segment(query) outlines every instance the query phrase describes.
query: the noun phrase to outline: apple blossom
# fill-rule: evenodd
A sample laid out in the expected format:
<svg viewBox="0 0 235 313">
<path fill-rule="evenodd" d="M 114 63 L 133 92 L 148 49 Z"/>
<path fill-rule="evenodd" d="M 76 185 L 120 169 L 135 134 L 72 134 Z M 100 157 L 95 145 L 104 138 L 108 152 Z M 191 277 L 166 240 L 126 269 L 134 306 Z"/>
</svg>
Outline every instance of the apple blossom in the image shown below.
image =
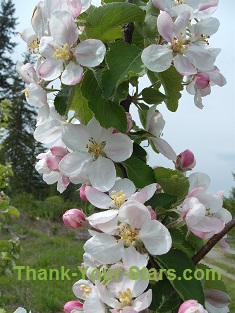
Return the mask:
<svg viewBox="0 0 235 313">
<path fill-rule="evenodd" d="M 81 186 L 79 190 L 80 193 L 80 197 L 83 201 L 87 201 L 88 200 L 85 193 L 86 185 L 87 184 L 85 184 Z"/>
<path fill-rule="evenodd" d="M 68 152 L 62 147 L 58 146 L 54 146 L 50 148 L 50 150 L 46 153 L 42 153 L 37 156 L 39 160 L 36 165 L 35 167 L 37 171 L 41 174 L 43 174 L 43 180 L 48 184 L 53 184 L 57 181 L 57 190 L 61 193 L 66 189 L 70 182 L 69 178 L 61 173 L 59 170 L 59 164 L 62 159 L 66 156 Z"/>
<path fill-rule="evenodd" d="M 195 300 L 188 300 L 181 304 L 181 305 L 179 309 L 178 313 L 207 313 L 209 312 L 205 310 L 202 305 Z"/>
<path fill-rule="evenodd" d="M 178 0 L 152 0 L 153 4 L 159 9 L 163 11 L 167 11 L 171 16 L 177 16 L 184 11 L 188 10 L 191 14 L 191 18 L 201 18 L 209 16 L 214 13 L 214 12 L 217 8 L 219 0 L 186 0 L 182 1 Z"/>
<path fill-rule="evenodd" d="M 182 75 L 187 76 L 196 74 L 197 70 L 210 70 L 213 68 L 215 60 L 219 50 L 215 49 L 209 48 L 207 44 L 207 35 L 216 31 L 217 29 L 217 24 L 213 27 L 204 25 L 203 30 L 206 33 L 196 41 L 190 39 L 193 38 L 193 34 L 187 35 L 189 30 L 190 15 L 190 11 L 184 11 L 173 21 L 170 15 L 166 12 L 162 12 L 158 17 L 157 24 L 160 35 L 165 39 L 168 44 L 160 45 L 153 44 L 144 49 L 141 57 L 144 64 L 149 70 L 156 72 L 161 72 L 167 70 L 171 65 L 173 60 L 176 70 Z"/>
<path fill-rule="evenodd" d="M 67 210 L 63 215 L 62 219 L 63 219 L 64 224 L 71 228 L 81 228 L 83 225 L 86 219 L 86 218 L 83 212 L 82 211 L 75 208 L 73 209 Z"/>
<path fill-rule="evenodd" d="M 101 230 L 105 233 L 95 233 L 94 236 L 87 241 L 84 246 L 84 250 L 96 260 L 104 264 L 112 264 L 122 259 L 125 253 L 125 249 L 131 245 L 146 248 L 149 253 L 155 255 L 159 255 L 167 253 L 171 247 L 172 242 L 170 234 L 166 227 L 157 220 L 152 220 L 148 209 L 142 204 L 133 200 L 129 200 L 120 207 L 117 218 L 112 220 L 112 225 L 108 225 L 106 230 L 104 224 Z"/>
<path fill-rule="evenodd" d="M 19 74 L 26 83 L 29 84 L 26 89 L 22 90 L 25 94 L 27 102 L 31 105 L 40 108 L 44 106 L 47 106 L 47 94 L 40 84 L 40 79 L 37 74 L 32 64 L 29 63 L 25 64 L 18 62 L 16 66 L 16 69 Z"/>
<path fill-rule="evenodd" d="M 156 112 L 156 105 L 152 105 L 147 112 L 145 129 L 155 137 L 152 137 L 148 138 L 155 148 L 166 157 L 171 160 L 175 161 L 177 156 L 176 155 L 176 154 L 172 148 L 164 139 L 160 138 L 162 132 L 165 125 L 165 120 L 164 120 L 162 115 L 160 112 Z"/>
<path fill-rule="evenodd" d="M 196 106 L 201 109 L 203 108 L 202 99 L 202 97 L 209 95 L 211 92 L 211 86 L 216 85 L 220 86 L 221 87 L 225 85 L 226 84 L 226 80 L 219 70 L 215 65 L 212 70 L 203 72 L 199 72 L 194 76 L 190 76 L 186 77 L 186 82 L 191 82 L 186 85 L 186 89 L 188 93 L 194 95 L 194 101 Z"/>
<path fill-rule="evenodd" d="M 67 155 L 60 164 L 60 169 L 63 174 L 69 177 L 73 183 L 87 183 L 89 180 L 91 185 L 101 191 L 106 191 L 113 187 L 116 177 L 116 170 L 113 162 L 121 162 L 127 159 L 131 156 L 133 148 L 132 142 L 127 135 L 119 133 L 113 133 L 113 128 L 106 129 L 102 128 L 99 123 L 95 118 L 92 118 L 87 125 L 76 125 L 68 124 L 63 127 L 63 132 L 62 139 L 69 149 L 76 152 L 72 152 Z"/>
<path fill-rule="evenodd" d="M 133 182 L 126 178 L 117 180 L 114 186 L 110 190 L 108 195 L 88 185 L 85 189 L 85 194 L 89 202 L 98 208 L 103 209 L 110 209 L 107 211 L 96 213 L 87 218 L 91 225 L 98 226 L 101 231 L 103 226 L 106 227 L 106 223 L 109 222 L 118 215 L 118 211 L 121 206 L 128 200 L 134 200 L 143 203 L 150 199 L 156 191 L 156 184 L 152 184 L 145 187 L 136 192 L 136 188 L 133 183 Z"/>
<path fill-rule="evenodd" d="M 186 171 L 190 170 L 195 167 L 196 163 L 196 161 L 194 155 L 191 151 L 187 149 L 187 150 L 184 151 L 180 153 L 177 157 L 175 164 L 176 169 L 178 169 L 180 171 Z"/>
<path fill-rule="evenodd" d="M 145 279 L 144 281 L 143 279 L 133 280 L 126 276 L 129 274 L 124 272 L 119 275 L 118 279 L 109 280 L 105 287 L 100 281 L 96 281 L 96 285 L 98 294 L 102 302 L 106 303 L 110 308 L 111 306 L 110 312 L 114 313 L 123 312 L 123 313 L 128 312 L 132 313 L 139 312 L 149 307 L 151 303 L 152 299 L 152 291 L 150 288 L 146 293 L 145 291 L 149 283 L 149 281 Z"/>
<path fill-rule="evenodd" d="M 94 313 L 94 307 L 97 312 L 102 313 L 106 313 L 105 307 L 98 295 L 96 286 L 90 281 L 88 280 L 80 280 L 74 284 L 73 287 L 73 292 L 78 299 L 80 299 L 84 300 L 83 307 L 84 313 Z"/>
<path fill-rule="evenodd" d="M 57 78 L 61 75 L 61 83 L 68 85 L 74 85 L 80 82 L 83 74 L 83 70 L 82 66 L 93 67 L 98 65 L 103 61 L 106 50 L 105 46 L 100 40 L 92 39 L 88 39 L 76 44 L 78 39 L 79 31 L 71 15 L 66 11 L 58 11 L 53 12 L 49 21 L 51 36 L 45 36 L 41 38 L 39 49 L 41 56 L 45 58 L 45 59 L 39 67 L 38 70 L 40 77 L 47 81 L 51 81 Z"/>
</svg>

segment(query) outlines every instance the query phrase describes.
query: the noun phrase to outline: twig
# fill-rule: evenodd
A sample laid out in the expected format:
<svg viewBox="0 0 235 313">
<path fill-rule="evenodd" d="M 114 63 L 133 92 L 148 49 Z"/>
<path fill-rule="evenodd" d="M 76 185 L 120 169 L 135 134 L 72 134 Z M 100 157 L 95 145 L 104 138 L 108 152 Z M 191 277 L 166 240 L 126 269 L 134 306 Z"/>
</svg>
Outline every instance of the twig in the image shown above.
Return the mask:
<svg viewBox="0 0 235 313">
<path fill-rule="evenodd" d="M 214 247 L 216 243 L 218 243 L 220 239 L 222 239 L 229 231 L 235 227 L 235 219 L 233 219 L 228 223 L 227 223 L 223 230 L 219 233 L 214 235 L 193 257 L 192 260 L 195 265 Z"/>
</svg>

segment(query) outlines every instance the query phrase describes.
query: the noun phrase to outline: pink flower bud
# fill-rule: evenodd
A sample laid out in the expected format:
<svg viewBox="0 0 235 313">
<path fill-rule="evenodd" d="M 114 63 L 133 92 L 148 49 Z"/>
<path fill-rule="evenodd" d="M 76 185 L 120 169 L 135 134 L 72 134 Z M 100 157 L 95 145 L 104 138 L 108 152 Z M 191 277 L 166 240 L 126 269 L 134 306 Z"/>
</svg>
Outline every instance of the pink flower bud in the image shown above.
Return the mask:
<svg viewBox="0 0 235 313">
<path fill-rule="evenodd" d="M 177 170 L 184 171 L 190 170 L 196 165 L 196 161 L 194 155 L 191 151 L 187 149 L 188 150 L 186 150 L 178 155 L 176 161 L 175 165 Z"/>
<path fill-rule="evenodd" d="M 186 300 L 180 307 L 178 313 L 208 313 L 203 307 L 202 305 L 197 302 L 199 301 L 193 300 Z"/>
<path fill-rule="evenodd" d="M 197 89 L 203 89 L 207 87 L 208 87 L 209 83 L 210 83 L 210 79 L 208 74 L 206 73 L 198 73 L 194 78 L 194 84 Z"/>
<path fill-rule="evenodd" d="M 85 193 L 86 185 L 87 184 L 85 184 L 81 186 L 80 189 L 80 197 L 83 201 L 87 201 L 87 198 Z"/>
<path fill-rule="evenodd" d="M 156 220 L 156 214 L 154 210 L 153 210 L 151 206 L 147 206 L 147 208 L 150 214 L 151 218 L 151 220 Z"/>
<path fill-rule="evenodd" d="M 66 313 L 70 313 L 74 311 L 74 310 L 81 311 L 83 310 L 83 304 L 80 302 L 76 300 L 72 301 L 70 301 L 65 304 L 64 307 L 64 312 Z"/>
<path fill-rule="evenodd" d="M 73 209 L 67 210 L 63 215 L 63 220 L 64 224 L 71 228 L 75 229 L 78 228 L 82 227 L 86 219 L 86 218 L 83 212 L 75 208 Z"/>
</svg>

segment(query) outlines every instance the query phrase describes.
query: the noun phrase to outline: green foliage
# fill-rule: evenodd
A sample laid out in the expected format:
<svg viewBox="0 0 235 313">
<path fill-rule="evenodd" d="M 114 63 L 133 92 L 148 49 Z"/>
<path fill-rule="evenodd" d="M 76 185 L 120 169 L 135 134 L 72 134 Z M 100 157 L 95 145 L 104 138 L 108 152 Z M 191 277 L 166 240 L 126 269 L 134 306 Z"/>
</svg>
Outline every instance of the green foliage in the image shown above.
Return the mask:
<svg viewBox="0 0 235 313">
<path fill-rule="evenodd" d="M 142 97 L 145 102 L 149 104 L 159 104 L 163 102 L 167 97 L 158 90 L 157 90 L 153 88 L 149 87 L 150 88 L 144 88 L 142 91 Z"/>
<path fill-rule="evenodd" d="M 122 164 L 126 170 L 128 178 L 133 181 L 133 182 L 137 188 L 142 188 L 146 186 L 155 182 L 155 179 L 153 169 L 140 159 L 132 155 L 129 159 L 125 160 Z"/>
<path fill-rule="evenodd" d="M 11 94 L 8 99 L 11 103 L 11 117 L 8 121 L 8 128 L 5 134 L 0 153 L 0 163 L 4 164 L 6 161 L 11 164 L 12 169 L 15 175 L 8 180 L 11 187 L 11 192 L 14 193 L 25 191 L 30 193 L 33 192 L 40 194 L 37 188 L 43 189 L 45 185 L 42 182 L 41 177 L 35 169 L 36 157 L 37 154 L 44 152 L 45 149 L 41 143 L 35 141 L 33 134 L 35 128 L 37 112 L 35 108 L 28 105 L 25 99 L 25 95 L 21 93 L 25 88 L 25 84 L 18 75 L 12 76 Z M 25 62 L 32 61 L 30 56 L 28 54 L 25 58 Z"/>
<path fill-rule="evenodd" d="M 170 194 L 168 195 L 177 196 L 179 200 L 180 199 L 184 198 L 188 193 L 189 186 L 189 182 L 187 178 L 182 174 L 176 170 L 173 170 L 161 167 L 157 167 L 154 171 L 157 183 L 159 183 L 165 193 Z"/>
<path fill-rule="evenodd" d="M 87 38 L 96 38 L 101 40 L 105 42 L 114 40 L 122 38 L 122 25 L 129 22 L 140 22 L 144 20 L 145 14 L 143 10 L 136 5 L 127 3 L 109 3 L 97 8 L 89 14 L 86 20 L 85 31 Z"/>
<path fill-rule="evenodd" d="M 105 58 L 108 69 L 103 72 L 102 77 L 103 93 L 105 98 L 108 99 L 112 96 L 114 92 L 117 87 L 117 85 L 126 80 L 132 76 L 141 76 L 145 73 L 143 64 L 141 60 L 141 56 L 142 50 L 134 45 L 130 45 L 124 42 L 117 42 L 110 44 L 110 47 L 106 54 Z"/>
<path fill-rule="evenodd" d="M 153 294 L 153 299 L 151 304 L 150 309 L 157 313 L 165 313 L 170 311 L 174 309 L 180 305 L 182 300 L 175 290 L 173 286 L 171 284 L 167 279 L 162 279 L 164 280 L 159 280 L 157 283 L 152 286 L 151 286 Z"/>
<path fill-rule="evenodd" d="M 164 88 L 167 98 L 164 100 L 166 104 L 168 109 L 173 112 L 177 111 L 178 106 L 178 102 L 181 97 L 181 95 L 180 91 L 183 90 L 182 80 L 182 76 L 176 71 L 175 67 L 171 66 L 169 69 L 163 72 L 155 74 L 162 84 Z"/>
<path fill-rule="evenodd" d="M 70 109 L 75 111 L 75 116 L 81 123 L 86 125 L 90 120 L 93 116 L 92 112 L 91 111 L 88 106 L 88 100 L 85 98 L 83 96 L 81 92 L 81 84 L 77 84 L 75 87 L 74 97 L 70 106 Z"/>
<path fill-rule="evenodd" d="M 0 100 L 7 98 L 11 93 L 11 84 L 10 79 L 15 71 L 14 61 L 13 61 L 11 56 L 14 51 L 16 44 L 12 39 L 15 32 L 15 28 L 17 24 L 14 16 L 15 10 L 14 4 L 13 4 L 12 0 L 2 0 L 0 4 L 0 63 Z"/>
<path fill-rule="evenodd" d="M 168 278 L 170 282 L 181 298 L 185 301 L 190 299 L 194 299 L 203 305 L 205 301 L 202 286 L 200 281 L 191 276 L 192 279 L 187 280 L 184 275 L 185 268 L 193 274 L 196 268 L 192 261 L 186 254 L 179 250 L 171 249 L 167 254 L 155 257 L 159 265 L 162 269 L 169 270 L 174 270 L 175 276 L 173 280 L 173 276 Z"/>
<path fill-rule="evenodd" d="M 127 122 L 126 115 L 124 109 L 120 105 L 104 99 L 102 89 L 100 78 L 100 72 L 95 72 L 88 70 L 85 74 L 83 79 L 81 88 L 82 94 L 88 101 L 89 109 L 93 112 L 96 119 L 100 122 L 101 126 L 106 128 L 113 127 L 121 132 L 125 132 L 127 127 Z"/>
<path fill-rule="evenodd" d="M 75 91 L 75 87 L 73 85 L 72 87 L 70 86 L 64 85 L 62 89 L 58 92 L 54 100 L 54 105 L 57 112 L 62 116 L 64 116 L 68 110 L 70 106 L 71 102 L 72 103 Z"/>
</svg>

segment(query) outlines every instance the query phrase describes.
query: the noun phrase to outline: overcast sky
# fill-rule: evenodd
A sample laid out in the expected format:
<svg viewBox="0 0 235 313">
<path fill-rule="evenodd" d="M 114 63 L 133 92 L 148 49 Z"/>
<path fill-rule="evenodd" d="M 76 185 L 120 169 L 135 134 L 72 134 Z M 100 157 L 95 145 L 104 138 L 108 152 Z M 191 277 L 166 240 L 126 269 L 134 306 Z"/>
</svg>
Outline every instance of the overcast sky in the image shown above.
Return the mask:
<svg viewBox="0 0 235 313">
<path fill-rule="evenodd" d="M 209 191 L 214 193 L 220 190 L 225 190 L 225 195 L 228 196 L 229 192 L 234 185 L 232 174 L 235 170 L 235 64 L 234 55 L 235 47 L 235 25 L 234 20 L 235 4 L 235 0 L 220 0 L 219 7 L 213 16 L 218 18 L 221 24 L 218 32 L 209 41 L 211 46 L 215 48 L 223 48 L 217 59 L 216 64 L 227 80 L 227 85 L 221 88 L 217 86 L 212 87 L 212 94 L 202 99 L 204 106 L 203 110 L 198 109 L 194 104 L 193 97 L 184 92 L 179 104 L 179 108 L 176 113 L 172 113 L 167 110 L 163 103 L 158 108 L 166 121 L 163 138 L 169 142 L 176 152 L 178 154 L 186 149 L 190 149 L 196 156 L 197 164 L 194 171 L 207 173 L 211 179 L 211 185 Z M 30 19 L 34 8 L 38 2 L 34 0 L 12 0 L 16 8 L 16 16 L 18 19 L 17 31 L 21 31 L 25 28 L 30 27 Z M 149 163 L 154 166 L 158 165 L 168 167 L 172 167 L 172 163 L 160 155 L 150 153 L 150 158 Z M 21 55 L 26 49 L 26 45 L 18 37 L 17 40 L 20 43 L 14 56 L 16 61 L 22 59 Z M 147 84 L 147 80 L 143 79 L 142 88 Z"/>
</svg>

